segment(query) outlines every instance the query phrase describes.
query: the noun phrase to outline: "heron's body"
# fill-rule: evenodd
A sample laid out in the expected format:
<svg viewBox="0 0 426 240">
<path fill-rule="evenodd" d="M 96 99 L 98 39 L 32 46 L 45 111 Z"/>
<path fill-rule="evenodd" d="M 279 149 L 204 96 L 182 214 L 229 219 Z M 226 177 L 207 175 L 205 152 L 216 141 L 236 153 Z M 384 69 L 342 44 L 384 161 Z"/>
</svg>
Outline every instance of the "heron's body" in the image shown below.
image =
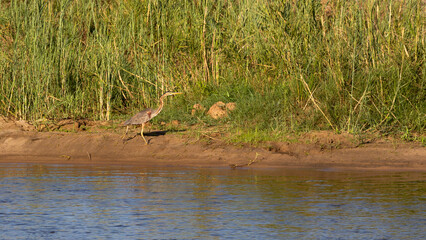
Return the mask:
<svg viewBox="0 0 426 240">
<path fill-rule="evenodd" d="M 143 110 L 139 112 L 123 123 L 124 126 L 127 126 L 125 135 L 127 135 L 129 125 L 140 125 L 142 126 L 141 131 L 141 136 L 144 140 L 147 145 L 148 143 L 143 135 L 143 131 L 145 123 L 146 123 L 156 116 L 160 113 L 163 107 L 164 103 L 163 99 L 167 96 L 178 94 L 182 94 L 181 93 L 175 92 L 167 92 L 161 96 L 159 101 L 160 103 L 159 107 L 156 109 L 148 108 Z"/>
<path fill-rule="evenodd" d="M 147 122 L 157 115 L 159 113 L 155 114 L 154 114 L 156 109 L 147 108 L 139 112 L 123 123 L 124 126 L 133 125 L 139 125 L 143 124 Z"/>
</svg>

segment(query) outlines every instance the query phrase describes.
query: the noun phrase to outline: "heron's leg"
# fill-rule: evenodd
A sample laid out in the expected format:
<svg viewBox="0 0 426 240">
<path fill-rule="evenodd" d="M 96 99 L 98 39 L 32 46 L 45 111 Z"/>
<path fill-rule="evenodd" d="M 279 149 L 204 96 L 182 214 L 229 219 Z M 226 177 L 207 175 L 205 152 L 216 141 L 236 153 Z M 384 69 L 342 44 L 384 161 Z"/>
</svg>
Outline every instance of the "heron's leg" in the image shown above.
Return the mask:
<svg viewBox="0 0 426 240">
<path fill-rule="evenodd" d="M 126 131 L 122 138 L 123 139 L 126 137 L 128 132 L 129 126 L 126 126 Z"/>
<path fill-rule="evenodd" d="M 143 134 L 144 126 L 145 125 L 143 122 L 141 130 L 141 137 L 144 139 L 146 146 L 148 143 L 145 138 Z"/>
</svg>

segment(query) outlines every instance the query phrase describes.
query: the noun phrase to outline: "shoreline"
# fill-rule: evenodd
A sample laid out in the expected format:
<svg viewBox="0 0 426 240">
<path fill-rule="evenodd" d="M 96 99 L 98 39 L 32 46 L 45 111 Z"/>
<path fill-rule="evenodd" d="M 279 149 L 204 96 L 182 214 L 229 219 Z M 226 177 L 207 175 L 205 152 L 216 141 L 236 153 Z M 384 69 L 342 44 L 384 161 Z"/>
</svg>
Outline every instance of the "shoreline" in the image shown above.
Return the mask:
<svg viewBox="0 0 426 240">
<path fill-rule="evenodd" d="M 245 147 L 227 144 L 219 140 L 202 141 L 193 139 L 189 136 L 163 132 L 153 132 L 147 136 L 151 144 L 145 145 L 139 135 L 125 141 L 121 140 L 121 135 L 113 132 L 48 132 L 26 131 L 19 129 L 0 129 L 0 163 L 32 163 L 49 164 L 132 165 L 152 167 L 206 167 L 251 168 L 255 169 L 268 168 L 313 168 L 394 171 L 426 171 L 426 148 L 417 143 L 373 143 L 355 147 L 342 146 L 338 148 L 325 148 L 317 144 L 297 143 L 272 143 L 273 148 Z"/>
</svg>

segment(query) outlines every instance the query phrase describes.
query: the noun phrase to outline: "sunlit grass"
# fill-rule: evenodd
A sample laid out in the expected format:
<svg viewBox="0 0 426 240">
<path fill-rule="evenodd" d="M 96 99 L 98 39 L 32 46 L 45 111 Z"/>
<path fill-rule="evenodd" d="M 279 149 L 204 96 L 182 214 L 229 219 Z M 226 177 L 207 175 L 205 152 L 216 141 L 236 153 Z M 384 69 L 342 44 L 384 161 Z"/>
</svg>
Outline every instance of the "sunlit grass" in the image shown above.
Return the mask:
<svg viewBox="0 0 426 240">
<path fill-rule="evenodd" d="M 51 0 L 3 1 L 0 6 L 0 114 L 25 119 L 88 118 L 106 120 L 126 117 L 145 107 L 156 105 L 158 97 L 166 90 L 180 90 L 186 94 L 169 100 L 163 112 L 153 123 L 175 119 L 187 124 L 203 124 L 210 125 L 228 123 L 232 132 L 247 131 L 239 137 L 245 141 L 265 140 L 274 133 L 301 132 L 316 129 L 325 129 L 355 133 L 367 130 L 402 133 L 405 139 L 412 139 L 411 133 L 424 134 L 426 121 L 425 70 L 425 7 L 420 0 L 392 1 L 187 1 L 111 1 Z M 236 102 L 238 107 L 228 118 L 216 122 L 203 115 L 191 115 L 192 104 L 200 103 L 209 108 L 215 101 Z"/>
</svg>

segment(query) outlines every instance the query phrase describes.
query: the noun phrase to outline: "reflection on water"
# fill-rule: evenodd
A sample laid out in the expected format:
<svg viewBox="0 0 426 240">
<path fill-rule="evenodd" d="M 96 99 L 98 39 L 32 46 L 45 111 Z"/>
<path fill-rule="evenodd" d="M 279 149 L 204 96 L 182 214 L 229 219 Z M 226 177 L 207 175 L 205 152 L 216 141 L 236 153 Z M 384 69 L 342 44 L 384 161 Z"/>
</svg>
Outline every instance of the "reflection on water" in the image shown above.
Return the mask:
<svg viewBox="0 0 426 240">
<path fill-rule="evenodd" d="M 0 239 L 164 239 L 321 239 L 414 239 L 424 237 L 426 221 L 425 210 L 425 173 L 365 172 L 348 172 L 312 170 L 245 170 L 215 169 L 171 169 L 157 168 L 45 165 L 23 164 L 0 164 Z"/>
</svg>

